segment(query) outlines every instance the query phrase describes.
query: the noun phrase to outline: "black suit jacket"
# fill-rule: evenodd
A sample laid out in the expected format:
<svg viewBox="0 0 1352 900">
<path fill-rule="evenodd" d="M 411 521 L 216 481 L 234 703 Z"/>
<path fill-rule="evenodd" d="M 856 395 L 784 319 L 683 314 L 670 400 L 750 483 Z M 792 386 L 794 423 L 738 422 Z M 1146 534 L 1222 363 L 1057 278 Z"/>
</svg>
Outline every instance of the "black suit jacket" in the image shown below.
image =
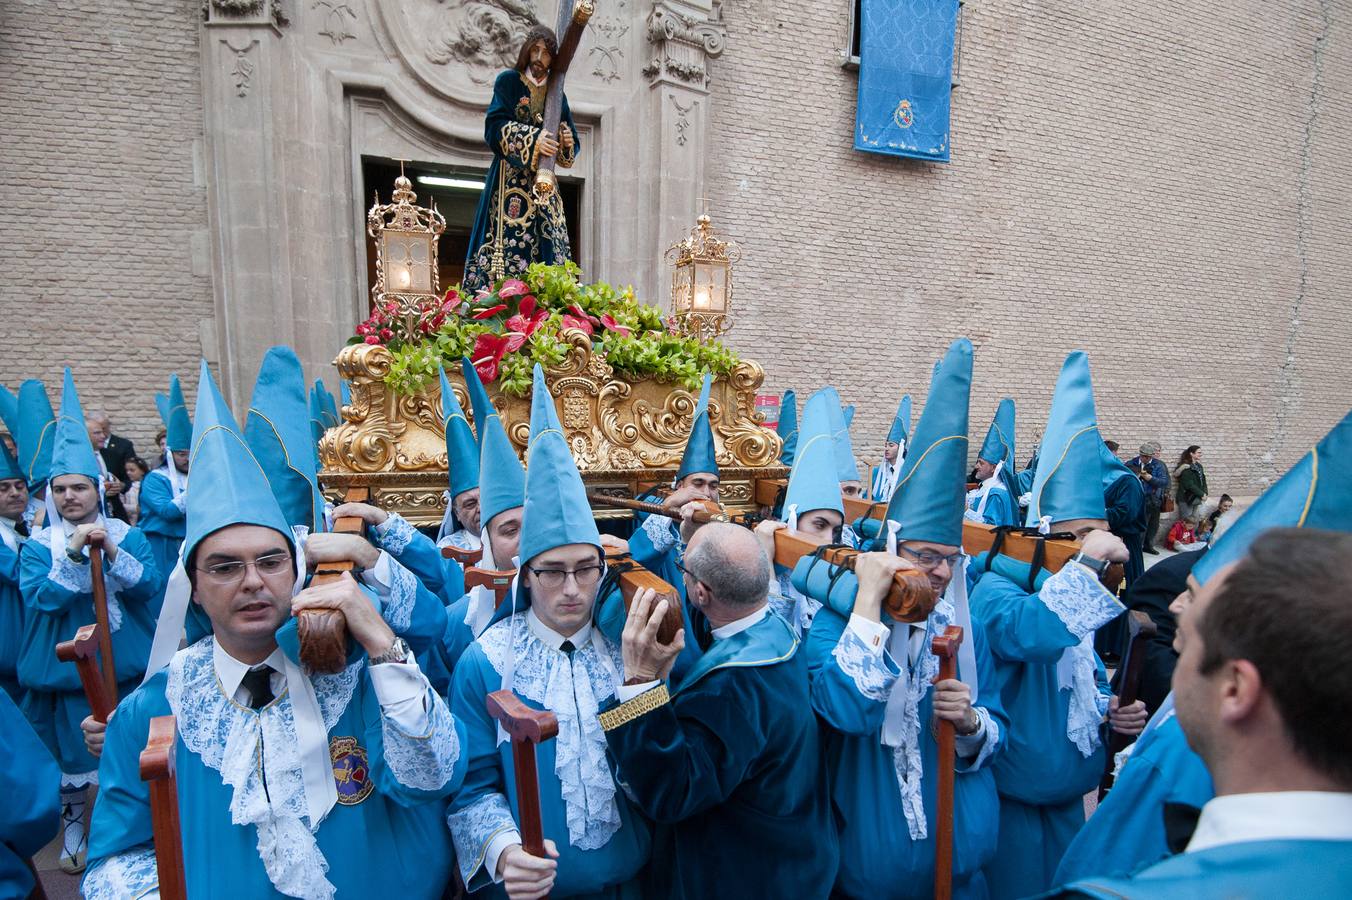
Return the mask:
<svg viewBox="0 0 1352 900">
<path fill-rule="evenodd" d="M 129 486 L 129 477 L 126 470 L 126 463 L 135 456 L 133 441 L 113 434 L 109 439 L 107 446 L 100 449 L 100 453 L 110 473 Z"/>
<path fill-rule="evenodd" d="M 1193 567 L 1207 550 L 1181 553 L 1162 560 L 1151 567 L 1134 584 L 1124 597 L 1124 604 L 1130 610 L 1140 610 L 1146 612 L 1157 626 L 1157 634 L 1148 644 L 1138 699 L 1144 701 L 1149 712 L 1153 715 L 1170 690 L 1172 674 L 1177 662 L 1177 655 L 1171 646 L 1178 626 L 1169 606 L 1176 597 L 1185 590 L 1187 578 Z M 1113 683 L 1114 693 L 1118 691 L 1120 670 Z"/>
</svg>

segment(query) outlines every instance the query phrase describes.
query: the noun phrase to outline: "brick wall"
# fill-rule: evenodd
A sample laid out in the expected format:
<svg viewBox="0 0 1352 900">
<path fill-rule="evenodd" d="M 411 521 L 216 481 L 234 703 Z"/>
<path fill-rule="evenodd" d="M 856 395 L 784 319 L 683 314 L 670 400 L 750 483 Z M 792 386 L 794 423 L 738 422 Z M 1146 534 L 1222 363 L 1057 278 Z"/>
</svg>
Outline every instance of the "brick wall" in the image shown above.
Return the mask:
<svg viewBox="0 0 1352 900">
<path fill-rule="evenodd" d="M 874 456 L 903 390 L 924 400 L 932 362 L 955 336 L 969 335 L 977 347 L 971 412 L 973 443 L 978 446 L 1001 395 L 1018 401 L 1021 460 L 1034 449 L 1062 358 L 1077 346 L 1090 352 L 1103 433 L 1130 448 L 1156 438 L 1171 462 L 1188 443 L 1203 444 L 1213 493 L 1254 494 L 1286 468 L 1352 406 L 1345 299 L 1352 294 L 1352 153 L 1352 6 L 1330 2 L 1183 4 L 1158 0 L 1086 4 L 1067 0 L 984 0 L 967 3 L 960 87 L 953 92 L 952 163 L 940 165 L 860 153 L 851 149 L 857 75 L 840 67 L 850 0 L 821 3 L 743 0 L 725 4 L 729 51 L 715 63 L 708 186 L 716 225 L 743 244 L 731 344 L 766 363 L 770 390 L 833 383 L 859 408 L 855 447 Z"/>
<path fill-rule="evenodd" d="M 8 0 L 0 10 L 0 124 L 4 145 L 0 174 L 0 301 L 7 329 L 7 351 L 0 355 L 0 381 L 15 389 L 23 378 L 43 378 L 57 406 L 63 365 L 71 365 L 86 410 L 102 407 L 114 418 L 116 432 L 135 438 L 138 450 L 147 455 L 159 424 L 152 393 L 165 390 L 170 372 L 179 371 L 192 402 L 200 356 L 199 322 L 213 312 L 204 234 L 207 219 L 205 191 L 194 175 L 194 142 L 200 142 L 203 124 L 198 43 L 199 4 L 174 0 L 84 0 L 56 3 L 40 0 Z"/>
</svg>

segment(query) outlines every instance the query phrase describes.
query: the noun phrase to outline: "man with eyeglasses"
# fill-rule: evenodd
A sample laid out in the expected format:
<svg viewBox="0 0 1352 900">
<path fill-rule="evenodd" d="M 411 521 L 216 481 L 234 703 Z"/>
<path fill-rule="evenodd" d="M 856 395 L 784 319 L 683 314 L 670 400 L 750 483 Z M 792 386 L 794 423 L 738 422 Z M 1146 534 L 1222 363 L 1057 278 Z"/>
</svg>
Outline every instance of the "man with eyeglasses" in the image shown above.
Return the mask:
<svg viewBox="0 0 1352 900">
<path fill-rule="evenodd" d="M 352 576 L 295 593 L 297 549 L 291 527 L 204 366 L 194 432 L 194 486 L 187 512 L 185 563 L 194 599 L 211 621 L 212 634 L 175 654 L 171 662 L 123 700 L 106 731 L 100 766 L 101 789 L 92 824 L 91 862 L 81 892 L 90 899 L 153 896 L 158 884 L 148 785 L 139 778 L 139 761 L 153 717 L 174 714 L 178 736 L 175 758 L 187 896 L 276 897 L 441 897 L 451 874 L 451 850 L 439 825 L 445 799 L 458 785 L 465 771 L 462 731 L 411 655 Z M 315 675 L 297 663 L 294 613 L 321 609 L 341 612 L 353 645 L 345 668 L 335 675 Z"/>
<path fill-rule="evenodd" d="M 619 645 L 607 639 L 593 621 L 593 607 L 604 570 L 600 537 L 541 369 L 536 365 L 523 519 L 518 554 L 523 561 L 513 595 L 497 610 L 492 623 L 462 655 L 453 675 L 451 707 L 468 732 L 469 769 L 464 787 L 452 801 L 447 819 L 464 883 L 472 893 L 498 882 L 510 898 L 629 895 L 650 853 L 650 828 L 612 777 L 598 711 L 621 684 L 624 664 Z M 510 743 L 486 709 L 486 695 L 508 689 L 527 706 L 555 713 L 559 736 L 536 747 L 540 809 L 547 859 L 524 852 L 513 799 L 518 793 Z M 640 681 L 650 681 L 657 673 L 643 672 Z"/>
<path fill-rule="evenodd" d="M 704 654 L 676 687 L 663 682 L 685 640 L 680 631 L 669 645 L 656 639 L 662 619 L 647 592 L 637 597 L 625 626 L 622 646 L 626 684 L 599 715 L 620 781 L 643 813 L 659 824 L 643 896 L 682 898 L 753 896 L 827 897 L 836 872 L 835 826 L 817 723 L 809 696 L 806 665 L 797 639 L 785 621 L 770 613 L 766 602 L 770 565 L 753 533 L 739 526 L 717 522 L 701 528 L 690 540 L 683 564 L 686 594 L 708 625 L 699 636 Z"/>
<path fill-rule="evenodd" d="M 29 497 L 26 481 L 16 459 L 6 446 L 0 444 L 0 685 L 17 706 L 22 700 L 22 692 L 17 679 L 17 664 L 22 647 L 25 617 L 24 603 L 20 589 L 20 549 L 29 537 L 30 529 L 23 519 Z"/>
<path fill-rule="evenodd" d="M 937 781 L 940 766 L 954 764 L 939 758 L 935 734 L 938 721 L 951 723 L 956 732 L 955 827 L 952 876 L 955 896 L 985 896 L 981 869 L 994 853 L 997 798 L 991 766 L 1010 734 L 983 629 L 972 623 L 967 604 L 962 538 L 972 347 L 965 339 L 951 347 L 932 379 L 929 399 L 911 438 L 911 457 L 887 506 L 886 521 L 896 553 L 865 553 L 856 559 L 858 589 L 849 615 L 826 606 L 817 613 L 806 643 L 813 706 L 826 728 L 833 801 L 840 824 L 841 863 L 835 882 L 835 895 L 860 898 L 931 897 L 934 891 Z M 915 623 L 896 623 L 882 613 L 882 602 L 897 571 L 923 570 L 939 600 L 928 619 Z M 955 679 L 937 680 L 939 665 L 930 643 L 953 623 L 964 629 Z"/>
<path fill-rule="evenodd" d="M 1106 714 L 1112 728 L 1126 734 L 1139 733 L 1147 717 L 1141 701 L 1119 710 L 1108 686 L 1105 667 L 1093 649 L 1094 632 L 1118 616 L 1124 608 L 1099 580 L 1111 563 L 1127 561 L 1127 548 L 1108 528 L 1103 495 L 1103 444 L 1097 428 L 1088 358 L 1078 350 L 1066 359 L 1057 384 L 1032 488 L 1026 525 L 1056 534 L 1069 533 L 1081 542 L 1080 552 L 1056 573 L 1030 572 L 1028 564 L 997 555 L 985 566 L 971 597 L 972 617 L 985 628 L 995 661 L 996 682 L 1014 728 L 1009 746 L 993 764 L 1000 799 L 998 847 L 984 874 L 995 898 L 1027 897 L 1049 888 L 1062 855 L 1085 819 L 1083 796 L 1098 785 L 1107 761 L 1101 729 Z"/>
<path fill-rule="evenodd" d="M 89 547 L 92 541 L 101 541 L 109 628 L 120 694 L 131 691 L 145 672 L 154 625 L 149 605 L 159 596 L 162 583 L 149 543 L 139 530 L 104 514 L 99 491 L 102 471 L 95 456 L 71 373 L 67 368 L 55 433 L 46 498 L 47 522 L 20 549 L 20 588 L 26 607 L 26 620 L 17 674 L 21 687 L 27 691 L 24 710 L 62 768 L 61 796 L 64 831 L 59 866 L 72 875 L 84 869 L 87 840 L 83 823 L 87 786 L 97 783 L 97 762 L 85 748 L 79 722 L 91 713 L 74 666 L 57 660 L 54 649 L 58 642 L 72 639 L 80 627 L 96 622 Z"/>
</svg>

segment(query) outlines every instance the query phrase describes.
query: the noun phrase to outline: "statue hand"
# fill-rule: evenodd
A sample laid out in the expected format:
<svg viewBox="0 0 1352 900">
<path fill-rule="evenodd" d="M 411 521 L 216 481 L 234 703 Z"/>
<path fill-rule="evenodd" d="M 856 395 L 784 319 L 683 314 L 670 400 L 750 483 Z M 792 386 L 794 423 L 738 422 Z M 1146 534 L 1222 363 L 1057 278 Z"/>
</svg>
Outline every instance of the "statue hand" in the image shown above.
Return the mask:
<svg viewBox="0 0 1352 900">
<path fill-rule="evenodd" d="M 548 131 L 542 131 L 537 143 L 537 158 L 553 157 L 557 155 L 559 148 L 559 143 Z"/>
<path fill-rule="evenodd" d="M 575 139 L 572 130 L 567 124 L 561 125 L 560 135 L 561 145 L 564 150 L 570 153 L 573 151 Z"/>
</svg>

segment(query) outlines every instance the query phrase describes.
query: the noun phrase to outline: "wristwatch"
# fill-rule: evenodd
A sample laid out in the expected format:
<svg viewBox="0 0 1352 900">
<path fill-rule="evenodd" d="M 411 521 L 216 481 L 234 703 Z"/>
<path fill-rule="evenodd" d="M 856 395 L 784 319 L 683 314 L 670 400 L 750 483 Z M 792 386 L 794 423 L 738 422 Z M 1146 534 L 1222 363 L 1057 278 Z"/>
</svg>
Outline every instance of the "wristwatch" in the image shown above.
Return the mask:
<svg viewBox="0 0 1352 900">
<path fill-rule="evenodd" d="M 1082 551 L 1071 558 L 1071 562 L 1079 563 L 1090 569 L 1098 576 L 1102 576 L 1106 571 L 1110 565 L 1109 561 L 1085 555 Z"/>
<path fill-rule="evenodd" d="M 378 656 L 369 659 L 369 665 L 373 666 L 388 663 L 406 663 L 410 650 L 408 645 L 402 638 L 396 637 L 390 648 Z"/>
</svg>

